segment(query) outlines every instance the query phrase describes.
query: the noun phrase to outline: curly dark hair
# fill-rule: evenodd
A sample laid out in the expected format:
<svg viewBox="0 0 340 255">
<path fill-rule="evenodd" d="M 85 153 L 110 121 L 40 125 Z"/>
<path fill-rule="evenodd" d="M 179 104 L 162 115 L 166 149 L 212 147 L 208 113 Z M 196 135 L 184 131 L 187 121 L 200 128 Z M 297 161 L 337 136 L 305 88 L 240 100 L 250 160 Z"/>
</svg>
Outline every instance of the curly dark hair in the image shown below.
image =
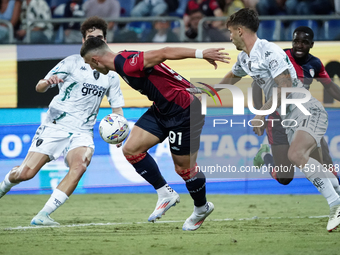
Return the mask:
<svg viewBox="0 0 340 255">
<path fill-rule="evenodd" d="M 227 27 L 239 26 L 243 26 L 249 29 L 255 33 L 257 32 L 259 25 L 259 20 L 257 12 L 249 8 L 244 8 L 234 13 L 228 18 L 227 23 Z"/>
<path fill-rule="evenodd" d="M 80 30 L 84 39 L 85 39 L 86 35 L 86 33 L 88 30 L 92 30 L 99 29 L 103 31 L 104 40 L 105 38 L 106 40 L 107 28 L 107 22 L 101 18 L 97 17 L 98 16 L 93 16 L 84 21 L 81 26 Z"/>
</svg>

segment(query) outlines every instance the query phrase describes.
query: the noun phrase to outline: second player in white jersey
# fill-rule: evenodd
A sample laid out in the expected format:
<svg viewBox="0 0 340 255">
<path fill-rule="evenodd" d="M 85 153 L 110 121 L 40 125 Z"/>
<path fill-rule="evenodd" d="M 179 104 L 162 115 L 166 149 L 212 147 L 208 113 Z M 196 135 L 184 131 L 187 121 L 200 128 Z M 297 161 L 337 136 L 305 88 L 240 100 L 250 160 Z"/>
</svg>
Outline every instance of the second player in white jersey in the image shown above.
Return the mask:
<svg viewBox="0 0 340 255">
<path fill-rule="evenodd" d="M 282 88 L 302 86 L 297 83 L 297 76 L 293 67 L 284 51 L 278 47 L 264 40 L 259 40 L 256 33 L 259 26 L 259 19 L 256 12 L 248 8 L 243 8 L 230 16 L 227 21 L 227 27 L 230 33 L 230 38 L 237 50 L 243 51 L 239 54 L 238 59 L 232 70 L 225 76 L 221 82 L 223 84 L 234 84 L 247 74 L 254 78 L 263 90 L 266 96 L 266 103 L 262 106 L 260 110 L 270 110 L 273 103 L 273 97 L 272 92 L 273 88 L 277 87 L 278 95 L 277 107 L 281 105 L 280 97 Z M 285 128 L 289 140 L 288 159 L 294 165 L 298 166 L 310 181 L 326 199 L 330 207 L 330 212 L 327 230 L 331 231 L 337 227 L 340 223 L 340 195 L 339 197 L 340 190 L 339 183 L 332 173 L 319 162 L 310 156 L 312 152 L 316 151 L 321 139 L 325 133 L 327 128 L 327 114 L 321 103 L 312 97 L 303 105 L 311 115 L 303 114 L 298 107 L 290 107 L 286 116 L 278 109 L 282 119 L 293 119 L 298 123 L 296 127 Z M 252 121 L 253 129 L 256 134 L 260 136 L 264 131 L 264 125 L 258 126 L 259 120 L 265 123 L 265 116 L 261 115 L 256 115 Z M 291 92 L 286 98 L 302 98 L 302 93 Z"/>
<path fill-rule="evenodd" d="M 266 102 L 272 98 L 272 94 L 273 88 L 277 88 L 278 84 L 275 82 L 274 78 L 281 74 L 288 69 L 292 82 L 292 87 L 303 88 L 303 84 L 299 80 L 293 65 L 283 50 L 275 44 L 262 39 L 257 38 L 252 49 L 251 50 L 249 55 L 243 51 L 237 56 L 237 61 L 232 68 L 232 72 L 235 76 L 242 77 L 249 75 L 264 92 Z M 296 105 L 290 104 L 286 113 L 286 116 L 282 116 L 282 119 L 293 119 L 297 118 L 296 114 L 292 117 L 292 112 L 296 107 Z M 312 96 L 308 103 L 303 104 L 305 108 L 316 106 L 321 109 L 322 105 Z M 306 97 L 304 93 L 293 92 L 286 96 L 289 99 Z M 280 106 L 277 110 L 281 114 Z M 297 114 L 301 115 L 302 114 L 299 110 Z"/>
<path fill-rule="evenodd" d="M 60 225 L 50 218 L 50 214 L 66 202 L 77 186 L 91 161 L 94 152 L 93 129 L 102 99 L 106 95 L 114 113 L 123 114 L 122 107 L 124 103 L 117 74 L 113 72 L 103 75 L 86 64 L 80 55 L 73 55 L 64 59 L 58 64 L 42 79 L 36 84 L 36 92 L 45 93 L 49 88 L 58 85 L 59 92 L 50 103 L 47 117 L 38 129 L 32 141 L 30 149 L 21 165 L 13 167 L 0 184 L 0 198 L 4 196 L 13 186 L 33 178 L 46 163 L 57 158 L 63 154 L 66 163 L 69 167 L 69 171 L 56 188 L 40 212 L 31 221 L 31 225 Z M 83 36 L 83 41 L 93 37 L 97 37 L 104 41 L 106 40 L 107 24 L 103 19 L 96 17 L 90 17 L 81 25 L 81 32 Z"/>
<path fill-rule="evenodd" d="M 97 70 L 92 70 L 90 66 L 86 64 L 80 55 L 71 55 L 60 62 L 44 77 L 47 81 L 52 75 L 56 75 L 65 82 L 58 84 L 59 90 L 59 94 L 54 97 L 49 106 L 46 119 L 43 125 L 51 126 L 60 125 L 62 129 L 83 132 L 92 131 L 93 127 L 95 123 L 101 102 L 105 95 L 106 95 L 112 109 L 124 106 L 124 100 L 121 92 L 119 78 L 117 74 L 111 71 L 106 75 L 100 74 Z"/>
</svg>

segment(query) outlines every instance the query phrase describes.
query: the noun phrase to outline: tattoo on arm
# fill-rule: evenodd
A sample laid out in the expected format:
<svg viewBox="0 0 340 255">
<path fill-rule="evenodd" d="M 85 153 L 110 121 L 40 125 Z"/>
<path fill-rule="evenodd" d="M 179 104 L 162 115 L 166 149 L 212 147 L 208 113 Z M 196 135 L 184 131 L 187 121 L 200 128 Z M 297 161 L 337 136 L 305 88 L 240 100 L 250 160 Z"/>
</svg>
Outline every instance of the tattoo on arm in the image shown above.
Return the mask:
<svg viewBox="0 0 340 255">
<path fill-rule="evenodd" d="M 286 70 L 281 73 L 281 74 L 274 78 L 274 80 L 278 86 L 278 88 L 285 87 L 291 87 L 292 85 L 292 81 L 289 70 L 287 68 Z"/>
<path fill-rule="evenodd" d="M 278 92 L 277 99 L 278 99 L 277 106 L 279 107 L 281 104 L 281 88 L 284 87 L 292 87 L 292 79 L 290 73 L 288 69 L 287 69 L 281 73 L 281 74 L 274 78 L 274 80 L 278 86 L 277 94 Z M 288 95 L 288 94 L 289 93 L 285 94 Z"/>
</svg>

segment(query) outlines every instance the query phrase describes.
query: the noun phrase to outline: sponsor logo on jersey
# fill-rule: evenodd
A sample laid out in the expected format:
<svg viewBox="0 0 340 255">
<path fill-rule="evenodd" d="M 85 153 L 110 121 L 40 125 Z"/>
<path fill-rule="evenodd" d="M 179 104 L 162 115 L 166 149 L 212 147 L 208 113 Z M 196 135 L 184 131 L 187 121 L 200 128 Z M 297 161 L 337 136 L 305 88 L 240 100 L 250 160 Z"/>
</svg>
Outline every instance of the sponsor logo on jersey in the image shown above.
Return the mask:
<svg viewBox="0 0 340 255">
<path fill-rule="evenodd" d="M 85 66 L 83 66 L 79 69 L 85 71 L 87 70 Z"/>
<path fill-rule="evenodd" d="M 83 83 L 83 86 L 81 90 L 83 96 L 90 95 L 101 97 L 105 94 L 106 89 L 104 87 L 93 84 L 87 83 Z"/>
</svg>

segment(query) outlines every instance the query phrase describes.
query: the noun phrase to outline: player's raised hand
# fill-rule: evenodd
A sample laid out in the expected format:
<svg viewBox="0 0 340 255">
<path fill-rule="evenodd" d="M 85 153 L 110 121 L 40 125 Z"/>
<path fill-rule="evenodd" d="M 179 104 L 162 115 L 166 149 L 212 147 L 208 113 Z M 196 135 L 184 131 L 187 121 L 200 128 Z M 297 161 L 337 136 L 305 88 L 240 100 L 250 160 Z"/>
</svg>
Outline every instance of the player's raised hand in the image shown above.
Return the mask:
<svg viewBox="0 0 340 255">
<path fill-rule="evenodd" d="M 59 78 L 57 75 L 53 75 L 48 79 L 46 80 L 49 85 L 52 85 L 57 84 L 65 81 L 62 80 L 64 79 Z"/>
<path fill-rule="evenodd" d="M 229 59 L 230 61 L 229 53 L 225 52 L 221 52 L 226 48 L 208 48 L 210 49 L 203 50 L 203 58 L 207 60 L 210 64 L 212 64 L 215 68 L 216 70 L 217 66 L 216 61 L 218 61 L 226 63 L 230 63 Z"/>
</svg>

